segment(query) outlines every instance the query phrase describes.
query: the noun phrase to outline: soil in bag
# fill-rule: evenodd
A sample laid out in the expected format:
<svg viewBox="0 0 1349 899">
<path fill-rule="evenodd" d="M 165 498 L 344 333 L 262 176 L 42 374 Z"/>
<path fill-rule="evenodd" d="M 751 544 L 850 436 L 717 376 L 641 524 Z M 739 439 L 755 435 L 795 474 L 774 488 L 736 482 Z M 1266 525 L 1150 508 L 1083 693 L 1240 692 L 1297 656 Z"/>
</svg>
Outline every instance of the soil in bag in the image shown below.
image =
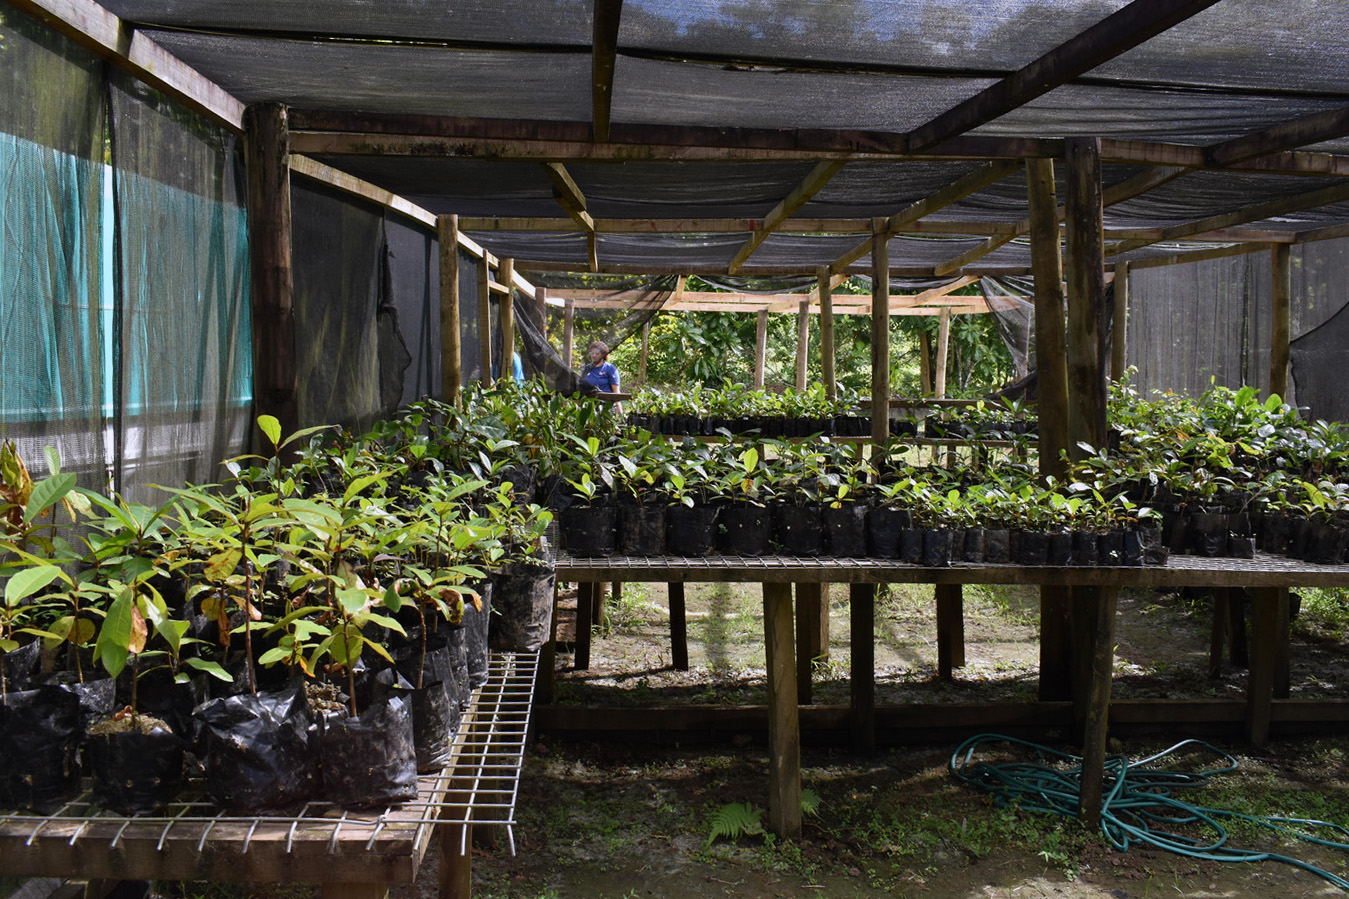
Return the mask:
<svg viewBox="0 0 1349 899">
<path fill-rule="evenodd" d="M 490 616 L 489 645 L 496 650 L 511 652 L 536 652 L 547 641 L 552 620 L 555 575 L 553 567 L 523 561 L 508 564 L 492 580 L 492 601 L 495 614 Z"/>
<path fill-rule="evenodd" d="M 616 508 L 607 504 L 572 505 L 557 512 L 558 530 L 563 548 L 574 556 L 583 557 L 605 556 L 613 553 L 616 545 Z"/>
<path fill-rule="evenodd" d="M 809 505 L 797 505 L 788 503 L 776 505 L 773 512 L 775 536 L 782 552 L 787 555 L 800 556 L 818 556 L 822 548 L 822 531 L 819 507 Z"/>
<path fill-rule="evenodd" d="M 721 552 L 732 555 L 755 556 L 766 554 L 771 551 L 772 519 L 770 510 L 765 506 L 743 503 L 736 503 L 723 508 L 719 517 L 717 547 Z"/>
<path fill-rule="evenodd" d="M 326 800 L 344 808 L 382 807 L 416 799 L 418 788 L 412 707 L 404 689 L 394 689 L 395 672 L 386 670 L 376 677 L 381 689 L 376 689 L 372 701 L 355 717 L 338 713 L 324 714 L 320 727 L 318 743 L 323 795 Z"/>
<path fill-rule="evenodd" d="M 183 741 L 174 734 L 167 723 L 147 715 L 138 715 L 121 720 L 107 719 L 95 725 L 89 736 L 87 751 L 95 801 L 100 805 L 123 814 L 149 813 L 162 809 L 176 798 L 182 787 L 185 755 Z"/>
<path fill-rule="evenodd" d="M 666 505 L 658 503 L 648 504 L 622 501 L 618 506 L 618 546 L 621 553 L 631 556 L 659 556 L 665 553 Z"/>
<path fill-rule="evenodd" d="M 0 705 L 0 778 L 0 809 L 29 809 L 46 814 L 57 810 L 74 791 L 78 780 L 76 753 L 79 740 L 79 701 L 74 693 L 60 686 L 45 685 L 32 690 L 9 691 Z"/>
<path fill-rule="evenodd" d="M 311 730 L 316 724 L 306 700 L 303 684 L 298 682 L 281 691 L 224 697 L 203 703 L 194 714 L 203 727 L 205 780 L 207 790 L 217 804 L 231 813 L 248 815 L 283 809 L 313 797 L 319 785 L 317 761 L 311 747 Z"/>
<path fill-rule="evenodd" d="M 408 694 L 411 703 L 414 729 L 414 746 L 419 774 L 433 772 L 446 766 L 450 759 L 450 741 L 457 732 L 462 719 L 462 710 L 454 677 L 452 658 L 448 645 L 427 651 L 424 658 L 419 648 L 413 648 L 396 657 L 398 671 L 411 686 Z"/>
<path fill-rule="evenodd" d="M 854 504 L 845 504 L 839 507 L 829 506 L 821 509 L 821 518 L 824 534 L 824 549 L 830 555 L 836 557 L 861 557 L 866 555 L 866 519 L 867 509 L 864 505 Z"/>
<path fill-rule="evenodd" d="M 690 507 L 683 505 L 673 505 L 666 512 L 666 546 L 669 553 L 676 556 L 699 557 L 709 554 L 714 547 L 717 534 L 718 507 L 709 505 L 697 505 Z"/>
<path fill-rule="evenodd" d="M 895 559 L 900 558 L 900 536 L 902 531 L 911 526 L 911 513 L 907 510 L 879 507 L 870 510 L 867 517 L 868 545 L 868 554 L 874 558 Z"/>
</svg>

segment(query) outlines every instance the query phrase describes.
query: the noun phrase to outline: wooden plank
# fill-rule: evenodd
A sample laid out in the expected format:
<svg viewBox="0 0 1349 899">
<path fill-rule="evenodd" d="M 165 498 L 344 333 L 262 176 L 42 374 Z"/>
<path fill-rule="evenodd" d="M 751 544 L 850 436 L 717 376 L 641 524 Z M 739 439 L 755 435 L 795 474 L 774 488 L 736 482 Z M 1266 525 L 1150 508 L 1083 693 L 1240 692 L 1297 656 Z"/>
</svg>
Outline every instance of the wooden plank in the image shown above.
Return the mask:
<svg viewBox="0 0 1349 899">
<path fill-rule="evenodd" d="M 299 421 L 296 324 L 293 300 L 292 226 L 287 110 L 279 104 L 262 104 L 249 107 L 244 116 L 246 127 L 244 149 L 247 171 L 251 317 L 252 325 L 255 416 L 272 415 L 279 421 L 282 434 L 290 434 L 311 423 Z M 253 446 L 266 447 L 258 431 L 254 433 Z"/>
<path fill-rule="evenodd" d="M 939 317 L 936 360 L 934 368 L 934 397 L 938 399 L 944 398 L 946 393 L 946 380 L 949 352 L 950 309 L 942 309 Z"/>
<path fill-rule="evenodd" d="M 1066 200 L 1068 296 L 1067 300 L 1068 452 L 1075 461 L 1085 455 L 1081 442 L 1097 448 L 1104 446 L 1106 438 L 1106 397 L 1102 340 L 1104 299 L 1102 224 L 1099 142 L 1093 138 L 1067 139 L 1067 196 Z"/>
<path fill-rule="evenodd" d="M 679 233 L 702 234 L 725 233 L 750 233 L 761 227 L 761 219 L 726 218 L 603 218 L 594 221 L 596 233 Z M 558 217 L 477 217 L 461 216 L 461 227 L 466 232 L 551 232 L 572 233 L 584 231 L 573 219 Z M 788 218 L 777 227 L 776 233 L 821 234 L 871 233 L 871 218 Z M 1012 223 L 996 222 L 952 222 L 920 220 L 905 227 L 905 233 L 922 233 L 972 235 L 1014 234 L 1016 226 Z"/>
<path fill-rule="evenodd" d="M 753 385 L 755 389 L 762 389 L 764 384 L 766 361 L 767 337 L 767 310 L 762 310 L 757 314 L 756 327 L 756 336 L 753 377 Z"/>
<path fill-rule="evenodd" d="M 1112 379 L 1117 380 L 1122 379 L 1127 366 L 1126 351 L 1127 325 L 1129 294 L 1129 263 L 1124 262 L 1117 265 L 1113 282 L 1114 292 L 1114 299 L 1112 315 L 1111 374 Z"/>
<path fill-rule="evenodd" d="M 292 154 L 289 158 L 289 164 L 292 171 L 321 182 L 346 193 L 363 198 L 412 219 L 422 225 L 436 227 L 436 215 L 400 196 L 371 183 L 302 155 Z"/>
<path fill-rule="evenodd" d="M 491 281 L 488 263 L 485 259 L 478 263 L 478 313 L 477 332 L 479 340 L 479 379 L 484 386 L 491 386 L 493 382 L 492 367 L 492 344 L 490 315 L 491 307 Z"/>
<path fill-rule="evenodd" d="M 622 0 L 595 0 L 592 13 L 592 113 L 594 141 L 603 143 L 609 139 L 615 65 L 622 6 Z"/>
<path fill-rule="evenodd" d="M 998 161 L 982 166 L 886 219 L 883 232 L 886 237 L 893 236 L 920 219 L 983 189 L 1007 176 L 1018 168 L 1018 163 L 1009 161 Z M 863 257 L 871 247 L 875 237 L 870 241 L 861 243 L 830 265 L 831 271 L 837 273 L 844 271 L 851 263 Z M 873 220 L 873 235 L 878 231 Z"/>
<path fill-rule="evenodd" d="M 460 301 L 460 270 L 458 244 L 459 234 L 457 216 L 451 214 L 437 217 L 438 248 L 439 252 L 441 363 L 441 400 L 462 409 L 461 391 L 463 386 Z"/>
<path fill-rule="evenodd" d="M 876 749 L 875 664 L 875 586 L 870 584 L 851 584 L 849 590 L 850 642 L 850 726 L 853 751 L 860 754 L 873 754 Z"/>
<path fill-rule="evenodd" d="M 143 82 L 166 94 L 195 112 L 201 113 L 239 134 L 245 130 L 243 103 L 157 44 L 147 36 L 134 30 L 113 14 L 90 0 L 13 0 L 9 4 Z"/>
<path fill-rule="evenodd" d="M 826 160 L 818 163 L 794 189 L 768 213 L 746 242 L 733 257 L 727 270 L 731 274 L 736 274 L 757 248 L 795 212 L 803 206 L 823 188 L 844 165 L 844 160 Z"/>
<path fill-rule="evenodd" d="M 978 246 L 974 247 L 955 257 L 934 267 L 934 274 L 939 277 L 958 272 L 967 265 L 990 254 L 1013 240 L 1016 235 L 1008 234 L 991 236 Z"/>
<path fill-rule="evenodd" d="M 1090 670 L 1087 691 L 1086 730 L 1082 755 L 1082 772 L 1079 801 L 1079 817 L 1088 831 L 1094 831 L 1099 825 L 1103 802 L 1104 769 L 1107 747 L 1110 699 L 1115 641 L 1115 622 L 1118 587 L 1084 588 L 1096 594 L 1096 604 L 1090 646 Z"/>
<path fill-rule="evenodd" d="M 800 735 L 795 673 L 791 589 L 788 584 L 763 584 L 763 597 L 767 682 L 767 700 L 769 708 L 769 807 L 770 829 L 781 838 L 794 840 L 800 838 L 802 822 L 800 769 Z"/>
<path fill-rule="evenodd" d="M 946 139 L 971 130 L 1021 106 L 1099 65 L 1122 54 L 1214 4 L 1218 0 L 1136 0 L 1003 79 L 909 133 L 908 148 L 912 152 L 925 150 Z"/>
<path fill-rule="evenodd" d="M 953 669 L 965 666 L 965 646 L 963 620 L 963 587 L 958 584 L 946 585 L 936 585 L 935 590 L 937 641 L 937 665 L 939 678 L 948 681 L 952 679 Z"/>
<path fill-rule="evenodd" d="M 1205 148 L 1205 157 L 1213 166 L 1225 166 L 1282 151 L 1335 139 L 1349 134 L 1349 106 L 1313 114 L 1221 142 Z"/>
<path fill-rule="evenodd" d="M 499 302 L 499 322 L 501 334 L 502 354 L 500 364 L 499 378 L 508 378 L 512 377 L 515 348 L 515 328 L 514 292 L 508 288 L 503 293 Z M 514 260 L 510 256 L 501 259 L 499 274 L 502 283 L 508 285 L 512 283 Z"/>
<path fill-rule="evenodd" d="M 472 899 L 471 871 L 471 849 L 461 854 L 460 846 L 472 846 L 472 824 L 444 823 L 439 826 L 438 899 Z"/>
<path fill-rule="evenodd" d="M 833 281 L 827 266 L 821 266 L 816 271 L 820 313 L 822 378 L 828 398 L 832 401 L 837 399 L 837 387 L 835 367 L 836 356 L 835 347 L 834 316 L 832 297 Z"/>
<path fill-rule="evenodd" d="M 600 263 L 598 273 L 647 276 L 660 275 L 726 275 L 725 266 L 713 264 L 656 264 Z M 769 276 L 782 275 L 807 276 L 813 274 L 815 265 L 811 263 L 775 265 L 748 265 L 741 270 L 742 275 Z M 575 272 L 584 270 L 584 263 L 559 261 L 554 259 L 529 259 L 516 256 L 516 267 L 521 270 Z M 1029 266 L 1005 265 L 987 265 L 967 270 L 977 275 L 998 276 L 1026 276 L 1030 274 Z M 890 270 L 891 277 L 933 278 L 932 266 L 894 265 Z M 870 265 L 863 263 L 850 265 L 841 271 L 831 268 L 836 274 L 870 274 Z"/>
<path fill-rule="evenodd" d="M 873 221 L 873 237 L 871 243 L 873 288 L 871 318 L 871 395 L 872 441 L 879 447 L 883 447 L 889 438 L 888 404 L 890 389 L 890 323 L 888 241 L 887 220 L 878 218 Z"/>
<path fill-rule="evenodd" d="M 556 162 L 543 163 L 543 167 L 552 183 L 554 199 L 583 231 L 593 234 L 595 230 L 594 222 L 587 210 L 586 198 L 563 164 Z"/>
<path fill-rule="evenodd" d="M 1205 261 L 1262 251 L 1270 248 L 1271 244 L 1265 243 L 1244 243 L 1231 246 L 1202 250 L 1181 251 L 1164 256 L 1135 260 L 1128 263 L 1131 271 L 1195 262 Z"/>
<path fill-rule="evenodd" d="M 795 370 L 796 390 L 805 391 L 807 384 L 807 368 L 810 328 L 810 304 L 808 300 L 804 300 L 799 303 L 797 316 L 798 334 Z"/>
<path fill-rule="evenodd" d="M 669 615 L 671 632 L 672 666 L 675 670 L 685 671 L 689 670 L 685 588 L 683 582 L 672 582 L 667 585 L 668 593 Z"/>
<path fill-rule="evenodd" d="M 1288 374 L 1290 358 L 1291 312 L 1291 255 L 1289 247 L 1282 245 L 1271 247 L 1272 283 L 1272 317 L 1270 355 L 1269 394 L 1288 397 Z"/>
</svg>

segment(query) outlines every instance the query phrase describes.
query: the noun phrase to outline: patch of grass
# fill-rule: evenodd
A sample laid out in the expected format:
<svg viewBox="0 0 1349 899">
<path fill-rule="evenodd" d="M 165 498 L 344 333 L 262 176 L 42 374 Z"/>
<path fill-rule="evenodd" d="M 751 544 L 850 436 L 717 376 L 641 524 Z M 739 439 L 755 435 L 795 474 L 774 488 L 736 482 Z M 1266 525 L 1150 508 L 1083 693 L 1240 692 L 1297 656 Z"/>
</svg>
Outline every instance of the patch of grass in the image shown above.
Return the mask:
<svg viewBox="0 0 1349 899">
<path fill-rule="evenodd" d="M 1297 591 L 1302 600 L 1299 614 L 1293 623 L 1293 629 L 1299 633 L 1310 634 L 1338 641 L 1343 639 L 1349 631 L 1349 589 L 1339 588 L 1305 588 Z"/>
</svg>

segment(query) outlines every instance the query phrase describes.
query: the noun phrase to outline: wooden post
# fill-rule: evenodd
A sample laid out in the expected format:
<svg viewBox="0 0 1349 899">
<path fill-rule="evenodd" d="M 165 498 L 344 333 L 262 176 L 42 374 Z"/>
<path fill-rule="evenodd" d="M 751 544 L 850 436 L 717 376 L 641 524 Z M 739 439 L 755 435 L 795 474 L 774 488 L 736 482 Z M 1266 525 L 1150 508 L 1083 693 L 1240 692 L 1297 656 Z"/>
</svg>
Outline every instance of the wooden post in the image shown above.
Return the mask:
<svg viewBox="0 0 1349 899">
<path fill-rule="evenodd" d="M 876 750 L 874 617 L 876 588 L 875 584 L 855 583 L 850 585 L 850 708 L 853 751 L 860 754 L 871 754 Z"/>
<path fill-rule="evenodd" d="M 577 584 L 573 665 L 574 670 L 588 670 L 591 643 L 595 593 L 599 592 L 599 584 L 592 582 L 580 582 Z"/>
<path fill-rule="evenodd" d="M 1061 454 L 1068 447 L 1067 378 L 1062 260 L 1059 235 L 1053 164 L 1051 159 L 1026 159 L 1032 266 L 1035 288 L 1035 341 L 1038 397 L 1039 471 L 1042 476 L 1060 479 L 1067 473 L 1067 465 Z M 1072 697 L 1072 675 L 1070 619 L 1072 605 L 1068 588 L 1042 585 L 1039 698 L 1043 701 L 1063 701 Z"/>
<path fill-rule="evenodd" d="M 1288 588 L 1264 587 L 1252 589 L 1252 609 L 1250 659 L 1247 693 L 1247 736 L 1251 743 L 1261 747 L 1268 741 L 1277 668 L 1278 646 L 1281 635 L 1280 619 L 1287 620 L 1289 597 Z"/>
<path fill-rule="evenodd" d="M 575 304 L 573 299 L 568 298 L 564 302 L 564 325 L 562 355 L 565 365 L 569 368 L 575 367 L 574 352 L 574 326 Z"/>
<path fill-rule="evenodd" d="M 689 668 L 686 614 L 685 587 L 684 582 L 672 582 L 667 585 L 671 636 L 672 668 L 686 672 Z"/>
<path fill-rule="evenodd" d="M 1287 401 L 1288 395 L 1288 376 L 1291 330 L 1290 317 L 1291 295 L 1291 248 L 1284 244 L 1275 244 L 1271 250 L 1271 260 L 1273 272 L 1272 297 L 1272 327 L 1270 357 L 1270 394 L 1277 395 Z"/>
<path fill-rule="evenodd" d="M 1099 826 L 1103 802 L 1104 773 L 1115 640 L 1115 622 L 1118 588 L 1114 587 L 1082 588 L 1093 594 L 1096 605 L 1090 643 L 1090 674 L 1087 692 L 1086 727 L 1082 756 L 1082 772 L 1079 802 L 1079 816 L 1088 832 L 1095 831 Z"/>
<path fill-rule="evenodd" d="M 963 592 L 961 584 L 939 584 L 935 586 L 938 664 L 938 677 L 943 680 L 951 680 L 954 669 L 965 666 L 965 650 L 963 620 Z"/>
<path fill-rule="evenodd" d="M 812 677 L 815 663 L 826 655 L 825 648 L 828 642 L 827 629 L 827 609 L 823 600 L 823 585 L 819 583 L 799 583 L 795 585 L 796 601 L 797 690 L 799 704 L 806 705 L 812 703 Z"/>
<path fill-rule="evenodd" d="M 764 385 L 766 360 L 767 326 L 768 314 L 766 309 L 758 311 L 756 322 L 756 339 L 753 376 L 755 389 L 762 389 Z"/>
<path fill-rule="evenodd" d="M 463 383 L 460 308 L 459 297 L 460 283 L 458 215 L 451 214 L 436 216 L 439 251 L 440 279 L 440 323 L 442 362 L 441 401 L 461 408 L 461 391 Z"/>
<path fill-rule="evenodd" d="M 486 256 L 480 262 L 478 269 L 478 328 L 480 363 L 480 380 L 485 386 L 489 386 L 494 382 L 491 370 L 492 354 L 492 347 L 490 317 L 490 271 Z"/>
<path fill-rule="evenodd" d="M 1127 364 L 1126 349 L 1130 267 L 1128 262 L 1120 262 L 1115 266 L 1114 289 L 1114 300 L 1112 318 L 1111 376 L 1114 381 L 1123 378 Z"/>
<path fill-rule="evenodd" d="M 950 311 L 944 307 L 940 312 L 934 383 L 934 396 L 940 400 L 946 397 L 946 381 L 949 347 Z"/>
<path fill-rule="evenodd" d="M 284 105 L 267 103 L 250 106 L 245 111 L 245 156 L 247 173 L 254 386 L 254 421 L 261 414 L 273 415 L 280 423 L 282 435 L 299 431 L 296 331 L 293 298 L 288 113 Z M 254 446 L 264 446 L 259 432 L 253 437 Z"/>
<path fill-rule="evenodd" d="M 809 337 L 809 300 L 804 300 L 799 303 L 798 314 L 798 340 L 796 360 L 796 390 L 801 391 L 806 390 Z"/>
<path fill-rule="evenodd" d="M 549 705 L 553 700 L 556 676 L 557 622 L 558 596 L 560 586 L 554 578 L 549 625 L 546 638 L 540 650 L 535 686 L 536 702 Z"/>
<path fill-rule="evenodd" d="M 828 266 L 820 266 L 817 270 L 817 275 L 820 309 L 821 355 L 822 379 L 824 383 L 827 396 L 831 401 L 837 399 L 837 390 L 835 366 L 835 346 L 831 275 Z"/>
<path fill-rule="evenodd" d="M 1067 229 L 1068 318 L 1067 361 L 1068 385 L 1068 451 L 1075 462 L 1087 454 L 1079 445 L 1082 441 L 1095 448 L 1104 447 L 1106 436 L 1106 393 L 1104 359 L 1101 342 L 1104 307 L 1103 247 L 1100 142 L 1098 138 L 1069 138 L 1065 140 L 1067 169 L 1066 225 Z"/>
<path fill-rule="evenodd" d="M 439 844 L 438 899 L 472 899 L 471 883 L 472 824 L 442 823 L 437 826 Z M 454 809 L 456 814 L 463 815 L 464 809 Z"/>
<path fill-rule="evenodd" d="M 871 399 L 872 441 L 879 447 L 884 447 L 889 437 L 890 349 L 889 343 L 890 319 L 888 245 L 888 219 L 876 217 L 873 221 L 872 252 L 872 273 L 873 283 L 871 317 L 872 335 L 871 359 L 872 371 L 872 395 Z"/>
<path fill-rule="evenodd" d="M 501 333 L 502 356 L 500 366 L 499 376 L 504 379 L 513 377 L 513 364 L 515 348 L 515 325 L 513 275 L 513 257 L 501 258 L 498 272 L 500 281 L 507 288 L 500 301 L 499 318 Z"/>
<path fill-rule="evenodd" d="M 932 363 L 932 351 L 930 335 L 925 330 L 919 332 L 919 352 L 921 389 L 924 396 L 931 396 L 933 392 Z"/>
<path fill-rule="evenodd" d="M 802 823 L 800 768 L 800 734 L 794 658 L 791 584 L 764 582 L 763 587 L 769 728 L 769 814 L 771 830 L 784 839 L 800 839 Z"/>
<path fill-rule="evenodd" d="M 647 375 L 647 371 L 649 348 L 650 319 L 643 323 L 642 332 L 637 386 L 641 387 L 645 386 Z"/>
</svg>

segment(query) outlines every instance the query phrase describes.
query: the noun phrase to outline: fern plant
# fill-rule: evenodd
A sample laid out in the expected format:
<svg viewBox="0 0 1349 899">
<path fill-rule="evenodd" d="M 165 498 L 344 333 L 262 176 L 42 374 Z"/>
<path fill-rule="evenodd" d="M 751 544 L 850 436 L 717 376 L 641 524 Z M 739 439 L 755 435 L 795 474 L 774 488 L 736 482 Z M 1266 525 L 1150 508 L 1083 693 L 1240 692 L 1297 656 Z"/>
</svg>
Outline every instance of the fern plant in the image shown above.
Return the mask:
<svg viewBox="0 0 1349 899">
<path fill-rule="evenodd" d="M 765 832 L 762 823 L 762 811 L 749 802 L 743 803 L 731 803 L 721 806 L 713 815 L 710 822 L 709 836 L 703 847 L 709 848 L 718 838 L 723 837 L 733 840 L 745 835 L 761 835 Z"/>
</svg>

